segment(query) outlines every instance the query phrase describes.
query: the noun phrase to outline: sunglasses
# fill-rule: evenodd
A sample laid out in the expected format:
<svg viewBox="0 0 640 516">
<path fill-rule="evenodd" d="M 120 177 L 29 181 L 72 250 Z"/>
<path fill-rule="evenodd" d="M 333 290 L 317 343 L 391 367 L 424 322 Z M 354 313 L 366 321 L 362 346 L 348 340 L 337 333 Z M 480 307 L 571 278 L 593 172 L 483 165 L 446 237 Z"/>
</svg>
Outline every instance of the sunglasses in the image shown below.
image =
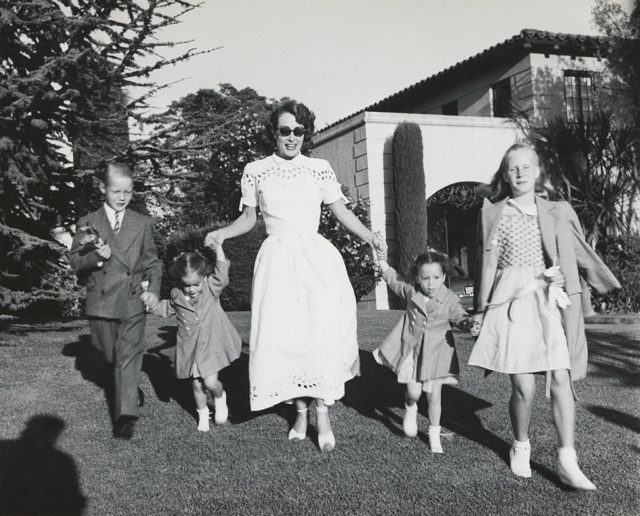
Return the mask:
<svg viewBox="0 0 640 516">
<path fill-rule="evenodd" d="M 300 137 L 304 136 L 305 132 L 305 131 L 304 127 L 297 127 L 293 129 L 290 128 L 285 126 L 281 126 L 283 127 L 279 127 L 277 131 L 280 136 L 286 137 L 290 135 L 293 131 L 294 136 L 299 137 Z"/>
</svg>

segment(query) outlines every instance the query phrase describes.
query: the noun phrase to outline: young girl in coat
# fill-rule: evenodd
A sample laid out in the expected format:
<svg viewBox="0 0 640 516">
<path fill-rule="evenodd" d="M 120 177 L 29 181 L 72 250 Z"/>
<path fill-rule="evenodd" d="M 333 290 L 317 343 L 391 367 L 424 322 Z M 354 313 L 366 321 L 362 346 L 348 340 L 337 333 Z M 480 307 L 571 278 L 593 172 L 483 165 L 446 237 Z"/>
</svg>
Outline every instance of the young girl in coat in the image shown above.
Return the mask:
<svg viewBox="0 0 640 516">
<path fill-rule="evenodd" d="M 441 392 L 443 384 L 457 384 L 459 369 L 451 328 L 452 324 L 464 329 L 470 329 L 471 320 L 461 304 L 459 298 L 444 285 L 446 274 L 443 260 L 436 253 L 428 252 L 417 256 L 412 268 L 413 284 L 407 283 L 399 279 L 397 273 L 386 261 L 385 253 L 378 253 L 378 261 L 383 273 L 383 279 L 394 293 L 406 301 L 406 311 L 403 317 L 378 349 L 374 350 L 373 355 L 377 362 L 392 369 L 398 375 L 398 382 L 406 384 L 405 411 L 402 424 L 406 436 L 414 438 L 417 434 L 417 404 L 423 390 L 427 393 L 429 425 L 428 431 L 431 451 L 435 453 L 443 453 L 440 438 Z"/>
<path fill-rule="evenodd" d="M 478 233 L 480 244 L 477 255 L 475 302 L 477 314 L 473 318 L 482 325 L 468 364 L 510 375 L 512 390 L 509 408 L 515 440 L 510 451 L 510 467 L 514 474 L 523 477 L 531 477 L 530 458 L 529 425 L 535 389 L 535 373 L 546 373 L 548 395 L 551 399 L 552 413 L 559 440 L 558 473 L 562 482 L 573 488 L 592 490 L 596 487 L 579 469 L 574 446 L 575 409 L 572 381 L 585 376 L 587 359 L 583 317 L 581 310 L 579 269 L 589 284 L 601 293 L 620 285 L 596 254 L 586 243 L 575 212 L 567 202 L 553 202 L 536 195 L 536 191 L 545 192 L 545 183 L 540 171 L 537 153 L 528 145 L 516 144 L 508 149 L 492 182 L 492 203 L 486 200 L 480 216 Z"/>
<path fill-rule="evenodd" d="M 160 301 L 143 293 L 142 299 L 150 313 L 163 317 L 169 317 L 175 314 L 178 322 L 175 369 L 177 378 L 182 379 L 191 378 L 195 402 L 199 419 L 197 430 L 204 432 L 209 431 L 209 414 L 206 391 L 212 392 L 214 399 L 215 412 L 214 419 L 216 424 L 222 424 L 227 421 L 228 411 L 225 392 L 222 384 L 218 379 L 218 372 L 240 356 L 242 340 L 221 306 L 219 299 L 221 292 L 228 283 L 228 274 L 230 263 L 226 259 L 221 245 L 216 245 L 216 264 L 213 274 L 208 274 L 208 266 L 204 257 L 198 253 L 190 252 L 183 253 L 176 258 L 172 267 L 172 276 L 179 280 L 179 287 L 172 289 L 170 299 Z"/>
</svg>

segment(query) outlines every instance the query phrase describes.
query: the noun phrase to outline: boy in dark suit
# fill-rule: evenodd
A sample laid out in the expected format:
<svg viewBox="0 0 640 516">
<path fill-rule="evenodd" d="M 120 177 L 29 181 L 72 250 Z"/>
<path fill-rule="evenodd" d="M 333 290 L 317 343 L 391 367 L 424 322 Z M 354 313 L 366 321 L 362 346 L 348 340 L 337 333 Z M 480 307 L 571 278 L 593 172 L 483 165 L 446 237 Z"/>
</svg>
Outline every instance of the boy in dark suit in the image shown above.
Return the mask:
<svg viewBox="0 0 640 516">
<path fill-rule="evenodd" d="M 105 198 L 105 204 L 99 209 L 79 219 L 70 254 L 70 261 L 78 276 L 86 282 L 86 313 L 89 319 L 93 345 L 101 351 L 108 362 L 113 366 L 115 394 L 114 437 L 128 439 L 133 436 L 135 423 L 138 417 L 138 407 L 143 404 L 142 392 L 138 387 L 144 350 L 145 310 L 140 298 L 143 281 L 148 281 L 148 292 L 158 297 L 162 273 L 161 263 L 157 256 L 153 236 L 153 225 L 151 219 L 127 208 L 133 193 L 132 173 L 127 165 L 113 162 L 107 166 L 102 178 L 101 190 Z"/>
</svg>

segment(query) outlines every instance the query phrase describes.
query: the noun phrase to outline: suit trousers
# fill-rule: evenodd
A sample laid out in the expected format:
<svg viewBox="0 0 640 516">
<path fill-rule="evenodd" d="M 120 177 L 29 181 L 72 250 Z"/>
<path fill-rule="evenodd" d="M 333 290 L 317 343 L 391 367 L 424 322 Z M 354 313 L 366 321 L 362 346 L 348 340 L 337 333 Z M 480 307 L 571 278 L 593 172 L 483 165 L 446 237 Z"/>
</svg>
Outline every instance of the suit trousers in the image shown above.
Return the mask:
<svg viewBox="0 0 640 516">
<path fill-rule="evenodd" d="M 90 318 L 90 326 L 93 345 L 102 353 L 107 362 L 112 365 L 115 394 L 114 404 L 115 406 L 114 417 L 116 421 L 121 415 L 138 416 L 138 384 L 140 376 L 145 348 L 144 342 L 145 320 L 145 313 L 141 313 L 123 320 L 96 318 Z"/>
</svg>

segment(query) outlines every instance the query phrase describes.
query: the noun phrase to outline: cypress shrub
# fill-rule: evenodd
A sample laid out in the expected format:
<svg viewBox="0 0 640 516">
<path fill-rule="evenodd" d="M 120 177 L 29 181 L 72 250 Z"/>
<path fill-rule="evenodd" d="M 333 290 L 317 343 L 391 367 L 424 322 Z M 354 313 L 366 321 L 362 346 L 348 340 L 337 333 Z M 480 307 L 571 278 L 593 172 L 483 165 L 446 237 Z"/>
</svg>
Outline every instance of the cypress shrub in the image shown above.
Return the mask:
<svg viewBox="0 0 640 516">
<path fill-rule="evenodd" d="M 421 131 L 417 124 L 404 122 L 398 125 L 394 133 L 392 147 L 392 158 L 393 180 L 395 199 L 395 216 L 397 247 L 397 269 L 408 278 L 411 265 L 416 256 L 427 249 L 427 212 L 424 169 L 423 164 L 423 148 Z"/>
</svg>

